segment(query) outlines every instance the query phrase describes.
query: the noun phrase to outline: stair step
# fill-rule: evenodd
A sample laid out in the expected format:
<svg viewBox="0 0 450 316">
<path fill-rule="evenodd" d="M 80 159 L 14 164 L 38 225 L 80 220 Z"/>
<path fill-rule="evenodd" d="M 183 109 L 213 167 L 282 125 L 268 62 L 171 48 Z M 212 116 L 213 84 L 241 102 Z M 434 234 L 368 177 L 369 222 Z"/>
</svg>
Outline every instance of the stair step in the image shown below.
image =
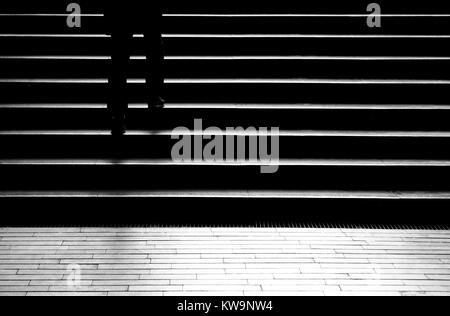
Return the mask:
<svg viewBox="0 0 450 316">
<path fill-rule="evenodd" d="M 215 110 L 356 110 L 369 111 L 398 110 L 414 110 L 418 111 L 439 110 L 450 110 L 450 105 L 420 104 L 311 104 L 283 104 L 275 103 L 271 104 L 267 103 L 251 104 L 225 103 L 199 103 L 195 104 L 181 103 L 170 103 L 165 105 L 165 110 L 190 110 L 194 109 Z M 0 103 L 0 110 L 8 109 L 15 110 L 84 110 L 88 109 L 90 110 L 107 109 L 106 103 L 69 103 L 65 104 L 51 103 L 6 104 Z M 147 109 L 147 105 L 143 103 L 139 104 L 129 104 L 129 109 L 138 110 Z"/>
<path fill-rule="evenodd" d="M 0 191 L 0 198 L 93 198 L 173 198 L 233 198 L 237 199 L 242 198 L 267 199 L 365 199 L 396 200 L 400 199 L 411 200 L 438 200 L 442 199 L 446 200 L 450 199 L 450 194 L 447 192 L 441 192 L 437 193 L 431 192 L 385 192 L 381 191 L 377 192 L 347 191 L 295 191 L 291 192 L 281 191 L 203 191 L 136 191 L 132 192 L 116 190 L 118 191 L 88 191 L 84 192 L 68 191 Z"/>
<path fill-rule="evenodd" d="M 449 49 L 446 44 L 450 35 L 418 35 L 414 36 L 388 35 L 373 35 L 293 34 L 289 35 L 277 34 L 218 35 L 198 34 L 166 34 L 164 39 L 165 45 L 165 53 L 170 56 L 175 55 L 191 55 L 195 56 L 204 55 L 208 56 L 215 55 L 279 55 L 281 51 L 285 55 L 330 55 L 330 47 L 333 47 L 333 55 L 340 56 L 378 56 L 407 56 L 414 52 L 414 56 L 449 56 Z M 25 50 L 30 55 L 89 55 L 102 56 L 110 54 L 109 48 L 110 38 L 105 35 L 96 35 L 90 34 L 80 35 L 74 34 L 43 36 L 36 34 L 25 34 L 21 36 L 17 34 L 2 34 L 0 38 L 2 49 L 1 55 L 22 55 Z M 130 50 L 133 55 L 143 55 L 145 51 L 145 42 L 143 38 L 137 37 L 131 43 Z"/>
<path fill-rule="evenodd" d="M 199 79 L 218 78 L 228 79 L 241 78 L 262 78 L 267 80 L 274 78 L 292 79 L 300 75 L 305 78 L 350 79 L 364 78 L 368 80 L 441 80 L 450 79 L 450 58 L 426 57 L 406 57 L 402 59 L 395 57 L 376 57 L 372 59 L 361 57 L 346 57 L 282 56 L 267 57 L 261 56 L 225 56 L 221 57 L 205 56 L 175 56 L 166 58 L 165 69 L 165 76 L 170 79 L 183 78 L 195 78 Z M 90 59 L 83 59 L 74 56 L 64 59 L 56 56 L 52 57 L 20 56 L 14 59 L 3 55 L 0 59 L 1 76 L 3 80 L 11 79 L 24 80 L 28 78 L 40 79 L 85 78 L 107 78 L 110 73 L 110 68 L 111 61 L 106 57 L 94 57 Z M 145 76 L 145 60 L 138 57 L 132 60 L 129 66 L 128 76 L 132 78 Z"/>
<path fill-rule="evenodd" d="M 187 162 L 175 162 L 171 160 L 151 159 L 131 159 L 117 160 L 113 158 L 109 159 L 69 159 L 14 159 L 0 160 L 0 166 L 227 166 L 231 167 L 236 166 L 259 166 L 264 164 L 257 161 L 239 161 L 223 162 L 217 161 L 211 162 L 205 161 L 195 162 L 197 161 Z M 450 167 L 450 160 L 392 160 L 370 159 L 359 160 L 341 159 L 294 159 L 290 160 L 281 160 L 279 163 L 280 167 L 291 166 L 332 166 L 336 167 L 345 166 L 352 166 L 356 167 L 360 166 L 377 167 Z"/>
<path fill-rule="evenodd" d="M 288 12 L 293 13 L 316 14 L 320 13 L 325 14 L 357 14 L 362 12 L 366 13 L 366 4 L 361 5 L 360 0 L 349 0 L 344 3 L 337 3 L 331 0 L 309 1 L 305 1 L 293 3 L 290 1 L 281 1 L 265 3 L 247 0 L 219 2 L 214 2 L 202 0 L 191 0 L 188 4 L 184 1 L 172 0 L 165 0 L 164 5 L 165 10 L 169 13 L 237 13 L 283 13 Z M 381 1 L 381 5 L 384 9 L 384 13 L 424 13 L 435 14 L 450 13 L 447 6 L 441 1 L 432 0 L 425 2 L 412 2 L 404 0 L 398 0 L 394 2 L 390 1 Z M 38 5 L 32 1 L 26 1 L 26 5 L 22 4 L 5 2 L 0 5 L 0 12 L 9 13 L 59 13 L 65 9 L 65 5 L 61 10 L 61 5 L 49 0 L 42 0 Z M 83 9 L 83 13 L 91 13 L 100 11 L 106 3 L 102 0 L 80 0 L 79 3 Z"/>
<path fill-rule="evenodd" d="M 369 28 L 367 24 L 368 13 L 362 9 L 359 14 L 175 14 L 164 14 L 163 32 L 169 34 L 184 32 L 193 33 L 203 33 L 206 27 L 212 33 L 232 33 L 236 34 L 249 33 L 289 33 L 294 30 L 312 34 L 320 33 L 343 34 L 353 33 L 362 34 L 434 34 L 443 35 L 448 34 L 445 27 L 450 20 L 450 15 L 446 14 L 381 14 L 382 28 Z M 64 13 L 40 15 L 0 15 L 0 27 L 4 33 L 55 33 L 59 34 L 70 33 L 80 34 L 99 33 L 107 33 L 108 24 L 100 11 L 99 13 L 82 15 L 82 28 L 74 29 L 68 28 L 66 22 L 67 17 Z"/>
<path fill-rule="evenodd" d="M 176 34 L 162 34 L 162 37 L 166 39 L 184 39 L 188 38 L 197 39 L 312 39 L 394 39 L 446 39 L 450 38 L 450 34 L 365 34 L 305 34 L 301 33 L 265 34 L 230 34 L 198 33 L 180 33 Z M 66 38 L 87 39 L 109 39 L 111 35 L 103 34 L 78 34 L 36 33 L 0 33 L 0 38 L 5 39 L 12 39 L 16 38 L 29 39 L 44 39 L 49 38 L 62 39 Z M 145 35 L 137 33 L 132 35 L 134 39 L 143 39 Z"/>
<path fill-rule="evenodd" d="M 1 190 L 118 190 L 200 190 L 204 189 L 217 190 L 272 190 L 276 188 L 280 190 L 358 190 L 413 191 L 424 190 L 436 192 L 450 190 L 447 179 L 450 175 L 450 161 L 413 161 L 339 160 L 285 160 L 269 162 L 199 162 L 175 163 L 169 160 L 129 159 L 65 159 L 57 160 L 53 159 L 25 160 L 0 160 L 0 170 L 2 177 Z M 271 166 L 270 171 L 266 166 Z"/>
<path fill-rule="evenodd" d="M 203 103 L 207 102 L 238 103 L 378 103 L 449 104 L 448 88 L 450 81 L 446 80 L 363 80 L 313 79 L 301 79 L 168 79 L 164 93 L 167 97 L 167 101 L 173 103 Z M 107 79 L 60 79 L 56 80 L 44 79 L 37 79 L 11 80 L 0 80 L 0 90 L 2 90 L 2 103 L 47 102 L 75 103 L 94 102 L 105 102 L 108 95 Z M 142 79 L 135 80 L 131 79 L 128 91 L 130 98 L 130 102 L 144 102 L 148 93 Z"/>
<path fill-rule="evenodd" d="M 450 105 L 415 105 L 313 104 L 179 104 L 169 103 L 164 110 L 156 113 L 148 110 L 146 104 L 131 104 L 127 116 L 127 126 L 131 129 L 144 129 L 149 128 L 171 130 L 180 126 L 191 126 L 195 119 L 203 119 L 205 125 L 218 127 L 222 129 L 233 126 L 253 127 L 277 127 L 283 130 L 294 130 L 299 127 L 305 129 L 318 130 L 325 129 L 370 131 L 376 130 L 403 131 L 448 131 L 450 127 L 448 123 L 450 114 Z M 105 104 L 0 104 L 0 130 L 78 129 L 82 130 L 103 129 L 110 129 L 110 118 Z"/>
<path fill-rule="evenodd" d="M 261 78 L 240 78 L 236 79 L 210 78 L 195 79 L 189 78 L 179 78 L 175 79 L 166 79 L 165 84 L 276 84 L 318 84 L 341 85 L 450 85 L 450 80 L 397 80 L 381 79 L 377 80 L 365 79 L 320 79 L 298 78 L 290 78 L 286 79 L 272 78 L 267 79 Z M 84 84 L 108 84 L 107 79 L 86 79 L 66 78 L 62 79 L 58 78 L 50 78 L 40 79 L 42 78 L 28 79 L 0 79 L 0 84 Z M 145 84 L 145 79 L 133 79 L 129 78 L 127 83 L 134 84 Z"/>
<path fill-rule="evenodd" d="M 281 130 L 280 135 L 280 157 L 286 159 L 331 159 L 408 159 L 445 160 L 450 159 L 450 155 L 447 149 L 450 145 L 450 132 L 445 132 L 345 131 L 285 131 Z M 43 130 L 37 131 L 29 130 L 11 131 L 0 131 L 1 148 L 0 157 L 4 159 L 31 158 L 90 158 L 94 157 L 103 158 L 115 157 L 120 158 L 153 158 L 170 159 L 171 151 L 177 140 L 171 139 L 172 131 L 152 130 L 130 130 L 124 138 L 118 141 L 111 137 L 109 130 Z M 228 136 L 250 136 L 256 133 L 229 133 Z M 193 124 L 186 127 L 193 130 Z M 188 135 L 192 136 L 196 134 L 191 131 Z"/>
<path fill-rule="evenodd" d="M 86 192 L 64 191 L 0 191 L 0 205 L 2 209 L 29 210 L 26 214 L 22 211 L 10 213 L 8 217 L 1 220 L 4 225 L 50 225 L 54 226 L 67 225 L 116 225 L 137 224 L 141 225 L 161 223 L 180 224 L 253 224 L 265 222 L 285 224 L 291 222 L 375 223 L 421 223 L 448 224 L 447 210 L 450 205 L 449 193 L 429 192 L 389 192 L 335 191 L 295 191 L 291 192 L 271 191 L 222 191 L 90 191 Z M 218 207 L 227 212 L 218 212 Z M 426 212 L 414 212 L 426 209 Z"/>
<path fill-rule="evenodd" d="M 338 131 L 324 130 L 320 131 L 308 130 L 294 130 L 292 131 L 280 131 L 278 136 L 283 137 L 336 137 L 389 138 L 446 138 L 450 137 L 450 132 L 443 132 L 437 131 L 433 132 L 409 131 L 405 132 L 391 131 Z M 49 130 L 32 131 L 28 130 L 20 131 L 1 131 L 0 136 L 105 136 L 109 136 L 110 132 L 107 130 L 61 130 L 57 131 Z M 125 137 L 138 136 L 171 136 L 173 131 L 146 130 L 130 130 Z M 228 132 L 224 131 L 216 135 L 251 136 L 258 135 L 257 133 L 249 132 Z M 196 133 L 192 133 L 192 135 L 196 135 Z"/>
<path fill-rule="evenodd" d="M 167 61 L 176 61 L 180 60 L 185 61 L 287 61 L 301 61 L 305 60 L 316 61 L 322 60 L 329 61 L 449 61 L 450 57 L 442 56 L 355 56 L 350 56 L 300 55 L 227 55 L 198 56 L 190 55 L 167 55 L 163 58 Z M 81 55 L 1 55 L 0 60 L 16 61 L 20 61 L 24 62 L 32 60 L 37 60 L 40 62 L 52 61 L 56 62 L 61 61 L 109 61 L 111 56 Z M 133 55 L 129 57 L 133 61 L 145 60 L 147 56 L 141 55 Z"/>
</svg>

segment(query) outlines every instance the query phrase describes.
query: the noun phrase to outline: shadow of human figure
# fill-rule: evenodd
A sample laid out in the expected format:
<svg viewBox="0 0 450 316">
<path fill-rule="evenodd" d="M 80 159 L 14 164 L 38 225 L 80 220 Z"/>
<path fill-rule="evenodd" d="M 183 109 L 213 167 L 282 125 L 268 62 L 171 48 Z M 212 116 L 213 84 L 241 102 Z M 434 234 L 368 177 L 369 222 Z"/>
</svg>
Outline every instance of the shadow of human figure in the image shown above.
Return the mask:
<svg viewBox="0 0 450 316">
<path fill-rule="evenodd" d="M 159 0 L 136 0 L 118 1 L 108 0 L 105 5 L 105 13 L 108 29 L 111 36 L 111 56 L 112 62 L 109 74 L 109 91 L 108 108 L 112 117 L 112 135 L 124 135 L 126 128 L 125 121 L 128 104 L 127 79 L 130 60 L 130 56 L 133 52 L 132 47 L 133 34 L 144 34 L 146 62 L 145 68 L 146 90 L 146 101 L 150 109 L 153 108 L 159 109 L 164 107 L 164 101 L 161 97 L 164 83 L 164 75 L 163 70 L 164 56 L 162 40 L 162 8 Z"/>
</svg>

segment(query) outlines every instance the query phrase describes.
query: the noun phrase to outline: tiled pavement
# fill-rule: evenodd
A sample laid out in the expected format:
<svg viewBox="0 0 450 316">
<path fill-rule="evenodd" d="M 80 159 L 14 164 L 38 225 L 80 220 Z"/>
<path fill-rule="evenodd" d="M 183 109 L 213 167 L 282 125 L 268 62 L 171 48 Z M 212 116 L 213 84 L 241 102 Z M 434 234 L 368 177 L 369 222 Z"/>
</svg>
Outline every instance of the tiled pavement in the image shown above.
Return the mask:
<svg viewBox="0 0 450 316">
<path fill-rule="evenodd" d="M 450 295 L 450 231 L 402 230 L 389 230 L 248 228 L 0 228 L 0 295 L 157 295 L 193 295 L 248 296 L 300 295 Z"/>
</svg>

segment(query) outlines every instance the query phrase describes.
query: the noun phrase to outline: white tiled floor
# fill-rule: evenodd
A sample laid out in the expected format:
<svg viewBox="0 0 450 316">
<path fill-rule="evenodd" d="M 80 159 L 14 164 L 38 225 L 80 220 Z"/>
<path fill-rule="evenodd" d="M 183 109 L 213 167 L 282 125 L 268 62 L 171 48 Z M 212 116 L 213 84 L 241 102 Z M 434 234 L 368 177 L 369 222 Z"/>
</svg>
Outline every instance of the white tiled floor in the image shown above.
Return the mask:
<svg viewBox="0 0 450 316">
<path fill-rule="evenodd" d="M 248 296 L 301 295 L 450 295 L 450 231 L 322 229 L 239 228 L 19 228 L 0 228 L 0 295 L 193 295 Z M 76 270 L 70 270 L 70 264 L 80 268 L 80 282 L 70 283 L 78 275 Z"/>
</svg>

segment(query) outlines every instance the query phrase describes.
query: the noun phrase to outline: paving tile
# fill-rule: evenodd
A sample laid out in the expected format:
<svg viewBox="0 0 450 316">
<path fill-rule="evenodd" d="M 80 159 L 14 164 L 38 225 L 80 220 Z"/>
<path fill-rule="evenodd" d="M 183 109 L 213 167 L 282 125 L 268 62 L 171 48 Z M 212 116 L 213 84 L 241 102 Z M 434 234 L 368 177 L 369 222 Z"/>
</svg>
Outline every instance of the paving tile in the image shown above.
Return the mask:
<svg viewBox="0 0 450 316">
<path fill-rule="evenodd" d="M 268 274 L 264 273 L 256 274 L 237 273 L 235 274 L 200 274 L 195 277 L 199 280 L 243 280 L 260 279 L 264 279 L 269 280 L 274 279 L 274 278 L 273 274 Z"/>
<path fill-rule="evenodd" d="M 244 295 L 244 291 L 224 291 L 210 292 L 182 291 L 171 291 L 169 292 L 164 292 L 163 294 L 164 296 L 183 297 L 200 297 L 204 296 L 219 297 L 233 297 L 242 296 Z"/>
<path fill-rule="evenodd" d="M 134 291 L 139 292 L 137 291 L 151 292 L 153 291 L 158 292 L 177 291 L 181 291 L 183 290 L 183 286 L 177 285 L 166 285 L 164 286 L 158 285 L 150 286 L 131 286 L 129 287 L 129 291 Z"/>
<path fill-rule="evenodd" d="M 223 264 L 224 260 L 223 258 L 211 259 L 200 258 L 186 259 L 173 258 L 159 259 L 154 258 L 150 259 L 147 260 L 150 260 L 152 264 Z M 236 259 L 242 261 L 232 262 L 225 262 L 226 263 L 245 263 L 245 259 Z"/>
<path fill-rule="evenodd" d="M 138 259 L 136 260 L 143 259 L 145 260 L 148 259 L 148 255 L 146 254 L 121 254 L 117 255 L 105 254 L 95 254 L 94 256 L 93 254 L 93 259 L 99 259 L 99 260 L 103 259 L 107 260 L 122 259 L 129 259 L 131 260 Z M 67 258 L 70 259 L 72 258 Z"/>
<path fill-rule="evenodd" d="M 71 289 L 71 287 L 67 286 L 50 286 L 48 290 L 51 292 L 70 292 L 74 291 L 83 292 L 105 292 L 122 291 L 126 291 L 128 290 L 128 286 L 114 286 L 110 285 L 112 286 L 85 286 L 75 287 L 75 289 Z"/>
<path fill-rule="evenodd" d="M 70 264 L 59 264 L 55 265 L 49 264 L 40 264 L 38 267 L 39 270 L 67 270 L 70 266 Z M 96 270 L 98 269 L 99 265 L 93 264 L 80 264 L 81 271 Z M 25 266 L 18 268 L 21 269 L 25 269 L 29 270 L 33 268 Z"/>
<path fill-rule="evenodd" d="M 150 259 L 134 259 L 120 258 L 117 258 L 113 259 L 65 259 L 60 261 L 59 263 L 63 265 L 73 264 L 84 265 L 94 264 L 99 265 L 114 264 L 120 264 L 139 265 L 150 264 Z"/>
<path fill-rule="evenodd" d="M 212 269 L 246 269 L 246 264 L 240 264 L 236 263 L 224 264 L 222 263 L 218 264 L 214 263 L 210 263 L 204 264 L 200 263 L 198 264 L 172 264 L 171 267 L 173 269 L 203 269 L 207 270 Z"/>
<path fill-rule="evenodd" d="M 169 264 L 153 264 L 147 263 L 149 264 L 99 264 L 98 266 L 98 270 L 112 270 L 116 269 L 121 270 L 131 270 L 135 269 L 140 270 L 146 269 L 150 270 L 157 269 L 171 269 L 173 265 Z"/>
<path fill-rule="evenodd" d="M 0 260 L 0 268 L 4 266 L 5 265 L 12 265 L 16 264 L 23 265 L 27 265 L 46 264 L 59 264 L 61 260 L 57 260 L 51 259 L 53 260 L 45 259 L 23 259 L 19 258 L 21 259 L 14 259 Z"/>
<path fill-rule="evenodd" d="M 402 296 L 427 296 L 427 297 L 431 296 L 446 297 L 450 296 L 450 292 L 448 291 L 444 291 L 446 292 L 402 292 Z"/>
<path fill-rule="evenodd" d="M 277 274 L 281 273 L 290 274 L 298 274 L 300 273 L 300 269 L 291 269 L 293 268 L 286 269 L 280 268 L 260 269 L 252 269 L 249 268 L 245 269 L 227 269 L 225 270 L 227 274 L 257 274 L 266 273 Z"/>
<path fill-rule="evenodd" d="M 28 269 L 38 269 L 40 265 L 36 264 L 24 264 L 18 263 L 16 264 L 6 264 L 0 265 L 0 271 L 5 270 L 11 270 Z"/>
<path fill-rule="evenodd" d="M 403 285 L 407 285 L 409 284 L 405 284 L 405 280 L 397 279 L 398 280 L 384 279 L 328 279 L 324 282 L 329 285 L 349 285 L 362 286 L 366 285 L 368 286 L 373 285 L 377 286 L 378 285 L 394 285 L 399 286 Z M 413 285 L 415 284 L 410 284 Z"/>
<path fill-rule="evenodd" d="M 247 265 L 252 264 L 263 264 L 261 265 L 268 264 L 303 264 L 310 263 L 312 264 L 316 261 L 312 258 L 260 258 L 256 259 L 252 258 L 240 258 L 238 259 L 223 259 L 225 263 L 246 263 Z"/>
<path fill-rule="evenodd" d="M 319 296 L 323 296 L 325 295 L 323 291 L 314 291 L 310 290 L 312 291 L 262 291 L 258 292 L 252 291 L 244 291 L 244 296 L 255 297 L 261 296 L 264 297 L 276 297 L 287 296 L 298 297 Z"/>
<path fill-rule="evenodd" d="M 55 297 L 68 296 L 72 297 L 79 296 L 107 296 L 109 292 L 97 292 L 99 291 L 93 292 L 75 292 L 77 291 L 69 292 L 52 292 L 46 291 L 48 292 L 31 292 L 27 293 L 27 296 L 36 296 L 41 297 L 46 296 L 44 297 L 51 296 L 57 296 Z"/>
<path fill-rule="evenodd" d="M 225 273 L 225 269 L 162 269 L 160 270 L 149 270 L 149 273 L 153 275 L 166 274 L 171 274 L 175 275 L 182 274 L 182 275 L 191 274 L 197 275 L 204 274 L 223 274 Z"/>
<path fill-rule="evenodd" d="M 142 291 L 138 292 L 128 291 L 124 291 L 126 292 L 110 292 L 109 291 L 108 296 L 134 296 L 153 297 L 160 297 L 164 296 L 165 293 L 163 292 L 151 291 L 153 292 L 146 292 Z"/>
<path fill-rule="evenodd" d="M 140 275 L 139 278 L 141 280 L 190 280 L 198 278 L 196 277 L 201 277 L 200 275 L 198 276 L 194 274 L 185 274 L 187 275 L 179 274 L 149 274 L 145 275 Z"/>
<path fill-rule="evenodd" d="M 339 286 L 325 285 L 263 285 L 261 286 L 263 290 L 263 291 L 272 292 L 300 292 L 304 291 L 308 292 L 323 291 L 339 291 L 341 290 Z"/>
<path fill-rule="evenodd" d="M 191 280 L 193 279 L 183 280 L 171 280 L 170 283 L 172 285 L 218 285 L 216 286 L 225 285 L 252 285 L 250 281 L 246 279 L 238 278 L 234 279 L 199 279 Z"/>
<path fill-rule="evenodd" d="M 183 285 L 183 291 L 190 292 L 190 291 L 199 292 L 223 292 L 244 291 L 259 291 L 261 290 L 261 286 L 257 285 Z"/>
<path fill-rule="evenodd" d="M 450 291 L 450 286 L 446 285 L 420 285 L 419 288 L 421 291 L 432 292 L 439 292 Z"/>
<path fill-rule="evenodd" d="M 350 278 L 349 274 L 345 273 L 328 273 L 330 274 L 322 273 L 297 273 L 293 274 L 287 273 L 288 274 L 275 273 L 274 276 L 275 279 L 298 279 L 302 280 L 307 279 L 318 279 L 322 280 L 329 279 L 346 279 Z"/>
<path fill-rule="evenodd" d="M 363 291 L 365 292 L 359 291 L 346 291 L 344 292 L 325 292 L 325 296 L 338 297 L 350 297 L 357 296 L 378 297 L 393 297 L 402 296 L 402 292 L 394 291 L 374 291 L 376 292 L 368 291 Z"/>
<path fill-rule="evenodd" d="M 0 291 L 6 289 L 7 291 L 7 287 L 10 286 L 25 286 L 29 285 L 30 281 L 28 280 L 21 281 L 15 280 L 0 280 L 0 287 L 4 288 L 2 289 L 0 289 Z"/>
<path fill-rule="evenodd" d="M 403 283 L 406 285 L 427 286 L 446 286 L 450 287 L 450 279 L 448 280 L 403 280 Z"/>
<path fill-rule="evenodd" d="M 382 286 L 374 285 L 341 285 L 340 287 L 342 291 L 347 292 L 345 291 L 356 292 L 368 292 L 366 291 L 375 292 L 379 291 L 386 292 L 397 292 L 414 291 L 418 291 L 422 290 L 418 286 L 402 285 L 395 286 L 389 285 L 380 285 Z"/>
<path fill-rule="evenodd" d="M 59 280 L 63 279 L 63 275 L 20 275 L 14 274 L 16 275 L 0 275 L 0 280 L 4 281 L 13 280 Z"/>
<path fill-rule="evenodd" d="M 426 280 L 429 278 L 424 274 L 420 274 L 416 273 L 412 274 L 408 274 L 399 272 L 398 274 L 389 273 L 389 274 L 372 273 L 370 274 L 349 274 L 349 278 L 354 279 L 358 279 L 379 280 Z"/>
<path fill-rule="evenodd" d="M 153 286 L 172 285 L 171 281 L 167 280 L 141 280 L 129 279 L 127 280 L 98 280 L 92 281 L 92 286 L 107 286 L 111 285 L 118 286 L 122 286 L 126 285 L 130 286 L 134 285 L 137 286 Z"/>
<path fill-rule="evenodd" d="M 9 297 L 26 296 L 27 294 L 27 292 L 0 292 L 0 297 Z"/>
<path fill-rule="evenodd" d="M 372 263 L 366 258 L 349 258 L 351 259 L 345 258 L 314 258 L 315 263 L 326 264 L 324 263 L 331 264 L 367 264 Z M 387 261 L 381 261 L 381 263 L 385 263 Z"/>
<path fill-rule="evenodd" d="M 321 279 L 266 279 L 249 279 L 247 283 L 251 285 L 282 286 L 303 286 L 318 285 L 322 285 L 322 286 L 326 285 L 325 280 Z M 337 285 L 335 284 L 328 284 L 331 285 Z"/>
<path fill-rule="evenodd" d="M 450 280 L 450 274 L 444 275 L 440 274 L 438 275 L 430 274 L 426 274 L 425 277 L 426 279 L 435 280 Z"/>
<path fill-rule="evenodd" d="M 5 286 L 0 287 L 0 292 L 35 292 L 40 291 L 38 292 L 48 291 L 49 286 L 30 286 L 26 285 L 28 286 Z"/>
</svg>

